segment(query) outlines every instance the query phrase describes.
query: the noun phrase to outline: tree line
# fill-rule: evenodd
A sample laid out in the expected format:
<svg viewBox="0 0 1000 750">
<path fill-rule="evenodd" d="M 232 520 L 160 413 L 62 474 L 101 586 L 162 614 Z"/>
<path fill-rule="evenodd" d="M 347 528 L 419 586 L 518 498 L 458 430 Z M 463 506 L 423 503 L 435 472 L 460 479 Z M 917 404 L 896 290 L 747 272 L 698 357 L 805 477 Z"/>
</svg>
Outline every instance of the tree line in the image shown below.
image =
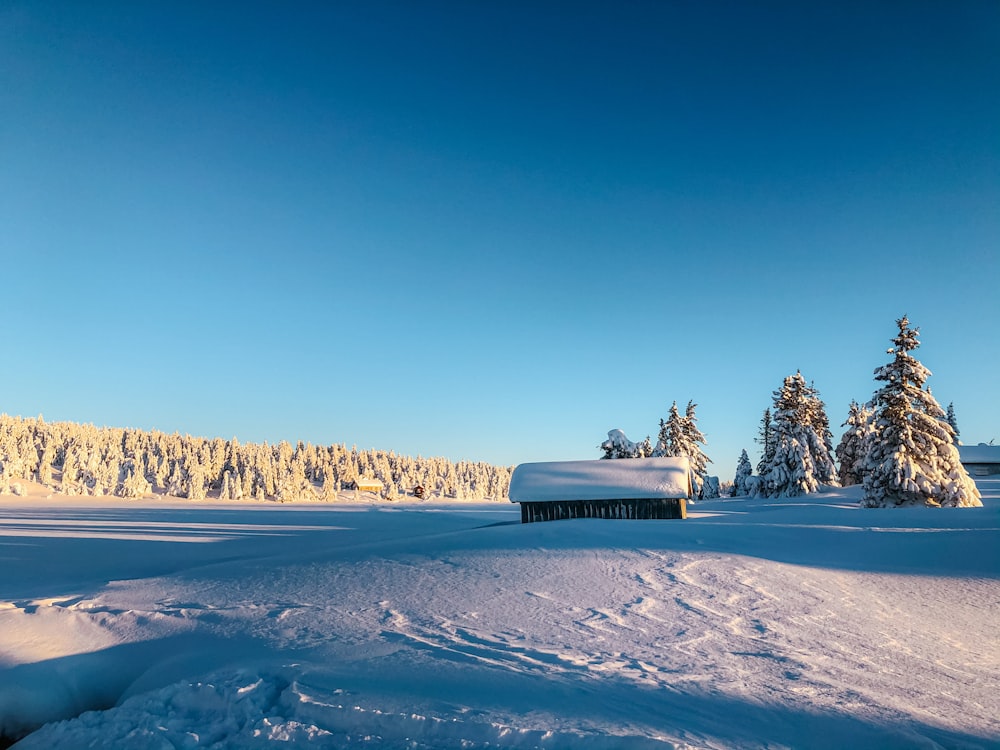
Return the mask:
<svg viewBox="0 0 1000 750">
<path fill-rule="evenodd" d="M 43 418 L 21 418 L 1 414 L 0 419 L 0 494 L 24 491 L 17 480 L 32 480 L 65 495 L 112 495 L 134 499 L 154 493 L 199 500 L 207 499 L 272 501 L 335 500 L 338 492 L 353 489 L 358 478 L 377 478 L 385 488 L 384 496 L 391 500 L 411 495 L 416 487 L 423 487 L 425 497 L 477 500 L 506 498 L 512 468 L 468 461 L 453 462 L 444 458 L 413 458 L 379 450 L 360 450 L 343 445 L 317 446 L 306 443 L 241 443 L 237 440 L 209 439 L 124 428 L 99 427 L 69 422 L 45 422 Z"/>
<path fill-rule="evenodd" d="M 852 402 L 844 425 L 847 429 L 835 449 L 824 402 L 814 384 L 806 382 L 800 371 L 785 377 L 781 387 L 772 393 L 772 406 L 764 410 L 756 439 L 763 451 L 755 473 L 746 450 L 741 452 L 732 486 L 732 495 L 783 498 L 816 493 L 822 485 L 838 486 L 863 485 L 862 507 L 889 507 L 911 505 L 966 507 L 982 506 L 980 492 L 959 459 L 958 429 L 952 404 L 945 412 L 925 384 L 931 373 L 910 353 L 919 347 L 919 329 L 912 328 L 906 315 L 896 321 L 898 332 L 893 339 L 892 360 L 874 371 L 874 380 L 881 384 L 865 405 Z M 706 441 L 696 426 L 693 401 L 689 403 L 685 417 L 680 415 L 674 402 L 667 420 L 660 420 L 660 435 L 655 448 L 648 439 L 634 444 L 619 430 L 612 430 L 601 447 L 605 458 L 630 458 L 654 456 L 686 456 L 691 459 L 697 498 L 718 497 L 718 484 L 705 472 L 708 459 L 698 446 Z"/>
<path fill-rule="evenodd" d="M 875 369 L 874 380 L 881 384 L 866 404 L 851 403 L 844 425 L 846 429 L 835 450 L 824 405 L 814 387 L 806 385 L 800 373 L 786 378 L 781 389 L 773 394 L 773 410 L 765 410 L 757 440 L 762 446 L 763 454 L 754 477 L 745 449 L 740 456 L 734 480 L 734 494 L 773 497 L 790 497 L 816 492 L 820 485 L 863 485 L 862 507 L 931 506 L 974 507 L 982 505 L 980 492 L 959 459 L 959 432 L 952 403 L 945 411 L 925 384 L 931 373 L 911 354 L 919 345 L 919 329 L 911 327 L 906 315 L 896 321 L 898 333 L 892 338 L 891 361 Z"/>
</svg>

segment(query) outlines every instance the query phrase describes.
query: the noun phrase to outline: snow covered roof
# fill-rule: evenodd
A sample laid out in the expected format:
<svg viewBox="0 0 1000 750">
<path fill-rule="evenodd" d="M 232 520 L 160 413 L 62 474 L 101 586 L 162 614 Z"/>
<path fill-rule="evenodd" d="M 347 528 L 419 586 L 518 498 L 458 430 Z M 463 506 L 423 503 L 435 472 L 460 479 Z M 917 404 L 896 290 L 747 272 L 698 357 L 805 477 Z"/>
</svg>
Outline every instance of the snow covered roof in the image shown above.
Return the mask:
<svg viewBox="0 0 1000 750">
<path fill-rule="evenodd" d="M 687 458 L 638 458 L 634 459 L 606 459 L 578 461 L 526 463 L 516 466 L 510 482 L 509 495 L 511 502 L 529 502 L 571 500 L 686 498 L 690 496 L 689 462 Z"/>
<path fill-rule="evenodd" d="M 974 446 L 964 445 L 958 446 L 961 462 L 964 464 L 1000 464 L 1000 446 L 983 444 L 983 443 Z"/>
</svg>

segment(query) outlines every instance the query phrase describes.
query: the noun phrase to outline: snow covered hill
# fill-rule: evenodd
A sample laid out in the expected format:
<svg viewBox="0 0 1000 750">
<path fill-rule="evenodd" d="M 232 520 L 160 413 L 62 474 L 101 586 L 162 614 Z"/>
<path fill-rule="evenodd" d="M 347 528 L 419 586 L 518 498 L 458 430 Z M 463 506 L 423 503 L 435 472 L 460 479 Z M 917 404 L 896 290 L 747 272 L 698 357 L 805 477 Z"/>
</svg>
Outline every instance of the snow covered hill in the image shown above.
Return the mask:
<svg viewBox="0 0 1000 750">
<path fill-rule="evenodd" d="M 17 748 L 256 748 L 281 739 L 295 746 L 389 748 L 1000 748 L 1000 486 L 983 484 L 985 507 L 969 509 L 859 509 L 856 488 L 787 501 L 721 500 L 697 504 L 686 521 L 573 521 L 520 525 L 516 506 L 501 504 L 287 506 L 97 501 L 30 503 L 9 496 L 0 502 L 0 727 L 9 739 L 27 734 Z"/>
</svg>

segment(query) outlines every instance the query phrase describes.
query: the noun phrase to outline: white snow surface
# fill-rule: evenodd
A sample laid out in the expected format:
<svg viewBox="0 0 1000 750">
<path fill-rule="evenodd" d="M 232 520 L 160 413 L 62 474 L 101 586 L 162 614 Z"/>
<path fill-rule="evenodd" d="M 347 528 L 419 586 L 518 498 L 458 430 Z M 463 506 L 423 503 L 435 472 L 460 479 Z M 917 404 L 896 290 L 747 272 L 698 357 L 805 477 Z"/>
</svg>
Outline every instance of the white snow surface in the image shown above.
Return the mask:
<svg viewBox="0 0 1000 750">
<path fill-rule="evenodd" d="M 0 499 L 0 728 L 7 737 L 23 737 L 16 748 L 256 748 L 272 745 L 338 748 L 998 748 L 1000 743 L 1000 483 L 983 484 L 983 509 L 860 509 L 858 488 L 780 501 L 737 499 L 697 503 L 687 520 L 645 521 L 584 519 L 522 525 L 512 505 L 217 505 L 189 502 Z"/>
<path fill-rule="evenodd" d="M 690 496 L 688 458 L 652 458 L 606 459 L 597 460 L 526 463 L 516 466 L 510 481 L 509 496 L 512 502 L 569 500 L 686 498 Z"/>
</svg>

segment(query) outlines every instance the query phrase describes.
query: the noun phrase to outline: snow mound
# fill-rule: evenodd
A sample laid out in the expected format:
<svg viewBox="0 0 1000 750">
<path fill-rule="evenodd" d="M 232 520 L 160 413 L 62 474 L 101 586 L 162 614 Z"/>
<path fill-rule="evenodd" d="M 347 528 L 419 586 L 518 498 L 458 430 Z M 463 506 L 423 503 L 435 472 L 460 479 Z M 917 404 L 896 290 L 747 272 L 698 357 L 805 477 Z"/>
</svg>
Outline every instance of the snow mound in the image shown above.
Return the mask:
<svg viewBox="0 0 1000 750">
<path fill-rule="evenodd" d="M 31 750 L 56 747 L 111 747 L 124 749 L 225 748 L 232 750 L 269 747 L 275 742 L 338 748 L 408 748 L 412 750 L 474 750 L 478 748 L 579 748 L 583 750 L 608 750 L 625 746 L 639 750 L 663 750 L 680 747 L 672 743 L 644 737 L 521 729 L 494 722 L 465 717 L 460 712 L 442 717 L 365 706 L 359 695 L 311 683 L 290 669 L 273 671 L 244 670 L 221 672 L 201 681 L 184 681 L 127 699 L 116 709 L 86 712 L 76 719 L 51 723 L 19 742 L 17 750 Z"/>
</svg>

